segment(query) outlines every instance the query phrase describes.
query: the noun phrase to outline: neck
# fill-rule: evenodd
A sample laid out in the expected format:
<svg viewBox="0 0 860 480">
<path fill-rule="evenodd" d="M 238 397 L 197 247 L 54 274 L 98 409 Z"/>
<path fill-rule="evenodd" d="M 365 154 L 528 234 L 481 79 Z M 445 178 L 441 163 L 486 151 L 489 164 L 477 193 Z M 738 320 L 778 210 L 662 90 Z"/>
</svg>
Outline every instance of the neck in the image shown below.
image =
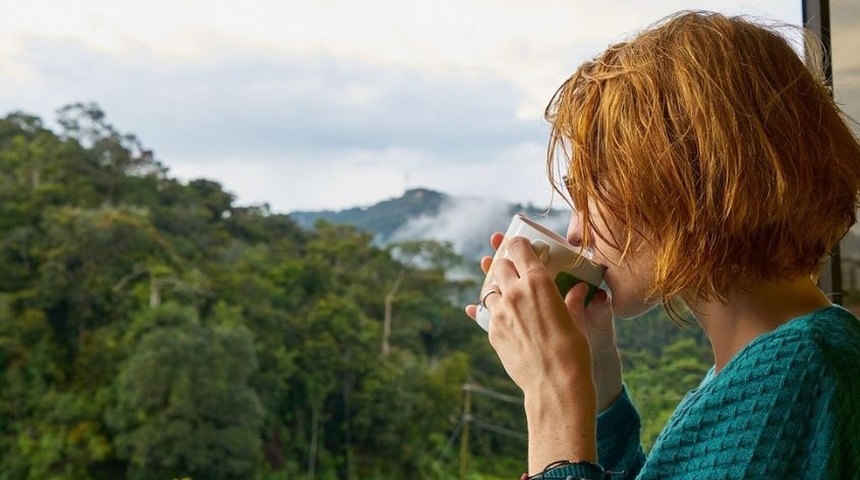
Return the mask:
<svg viewBox="0 0 860 480">
<path fill-rule="evenodd" d="M 715 370 L 718 374 L 729 360 L 756 337 L 773 330 L 792 319 L 820 308 L 830 305 L 829 300 L 809 277 L 801 277 L 796 279 L 757 283 L 748 288 L 734 290 L 729 293 L 727 303 L 716 300 L 695 303 L 691 303 L 699 323 L 705 332 L 713 349 L 715 364 Z"/>
</svg>

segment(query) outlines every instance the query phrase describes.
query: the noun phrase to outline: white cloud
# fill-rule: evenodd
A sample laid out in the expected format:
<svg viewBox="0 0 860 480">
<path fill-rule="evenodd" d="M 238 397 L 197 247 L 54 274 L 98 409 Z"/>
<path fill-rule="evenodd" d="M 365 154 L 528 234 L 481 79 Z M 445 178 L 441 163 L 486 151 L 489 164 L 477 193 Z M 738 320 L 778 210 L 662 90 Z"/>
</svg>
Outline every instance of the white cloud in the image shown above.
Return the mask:
<svg viewBox="0 0 860 480">
<path fill-rule="evenodd" d="M 280 157 L 230 158 L 209 162 L 180 162 L 171 166 L 171 173 L 180 178 L 186 179 L 201 178 L 229 179 L 226 188 L 239 196 L 242 204 L 257 204 L 268 203 L 274 211 L 285 212 L 301 210 L 338 209 L 348 206 L 370 205 L 384 198 L 392 198 L 402 194 L 406 185 L 405 180 L 409 165 L 424 160 L 421 153 L 396 149 L 382 152 L 360 151 L 333 155 L 323 154 L 313 154 L 307 157 L 296 157 L 286 154 Z"/>
<path fill-rule="evenodd" d="M 110 117 L 134 128 L 144 139 L 155 138 L 172 149 L 173 154 L 205 156 L 220 152 L 258 154 L 292 149 L 419 148 L 430 150 L 475 150 L 530 139 L 540 132 L 540 121 L 521 121 L 516 118 L 516 105 L 523 94 L 502 79 L 486 75 L 429 74 L 410 68 L 382 68 L 357 62 L 323 57 L 281 58 L 240 49 L 226 50 L 219 58 L 192 63 L 156 61 L 149 55 L 121 56 L 89 50 L 79 44 L 44 41 L 24 44 L 23 49 L 33 75 L 41 81 L 38 89 L 30 91 L 27 79 L 6 79 L 0 94 L 2 104 L 22 100 L 21 92 L 33 92 L 27 103 L 51 99 L 51 109 L 71 101 L 94 99 L 106 109 Z"/>
<path fill-rule="evenodd" d="M 74 101 L 97 101 L 117 128 L 137 134 L 178 176 L 214 178 L 238 194 L 241 203 L 271 203 L 276 210 L 349 207 L 399 195 L 406 185 L 428 187 L 459 195 L 473 195 L 546 205 L 550 197 L 543 166 L 546 131 L 539 116 L 556 86 L 582 61 L 624 35 L 680 8 L 710 8 L 734 13 L 747 12 L 799 23 L 800 1 L 766 0 L 749 7 L 735 0 L 636 2 L 629 0 L 452 0 L 414 1 L 288 0 L 284 1 L 150 0 L 146 2 L 30 0 L 2 10 L 0 17 L 0 114 L 19 109 L 52 119 L 54 109 Z"/>
<path fill-rule="evenodd" d="M 252 49 L 261 53 L 293 57 L 322 55 L 384 66 L 399 66 L 435 72 L 478 71 L 505 78 L 527 94 L 519 106 L 520 114 L 535 117 L 557 83 L 576 65 L 608 44 L 677 10 L 695 8 L 713 9 L 734 13 L 748 13 L 800 23 L 800 1 L 771 0 L 754 2 L 716 0 L 647 2 L 566 0 L 448 0 L 418 1 L 378 0 L 359 2 L 348 0 L 261 0 L 227 1 L 197 0 L 151 0 L 129 4 L 108 0 L 65 1 L 31 0 L 4 10 L 0 25 L 0 40 L 13 45 L 25 37 L 77 40 L 94 49 L 131 55 L 143 49 L 160 61 L 178 58 L 194 62 L 219 55 L 224 46 Z"/>
<path fill-rule="evenodd" d="M 419 187 L 430 188 L 458 196 L 482 198 L 497 203 L 512 201 L 525 204 L 532 203 L 538 210 L 550 206 L 551 190 L 544 174 L 543 144 L 525 143 L 480 160 L 462 156 L 459 162 L 418 150 L 398 149 L 341 151 L 336 154 L 315 152 L 304 156 L 289 153 L 281 156 L 224 158 L 207 162 L 175 162 L 170 164 L 171 174 L 185 180 L 200 178 L 218 179 L 245 204 L 268 204 L 277 212 L 344 208 L 348 206 L 368 206 L 384 199 L 398 197 L 407 189 Z M 563 208 L 563 202 L 556 197 L 553 207 Z"/>
</svg>

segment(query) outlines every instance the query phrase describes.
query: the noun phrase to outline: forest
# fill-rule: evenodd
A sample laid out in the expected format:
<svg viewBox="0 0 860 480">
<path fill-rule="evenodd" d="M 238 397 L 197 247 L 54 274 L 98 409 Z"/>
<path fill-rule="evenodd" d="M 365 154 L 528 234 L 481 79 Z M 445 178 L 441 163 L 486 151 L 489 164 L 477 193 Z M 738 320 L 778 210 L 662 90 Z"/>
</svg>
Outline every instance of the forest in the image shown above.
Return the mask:
<svg viewBox="0 0 860 480">
<path fill-rule="evenodd" d="M 515 478 L 526 468 L 525 431 L 521 400 L 481 331 L 465 317 L 462 306 L 476 297 L 477 281 L 446 275 L 453 268 L 480 270 L 441 242 L 411 241 L 380 246 L 356 227 L 323 222 L 306 229 L 266 205 L 242 206 L 217 182 L 203 178 L 185 182 L 172 178 L 166 165 L 133 134 L 119 131 L 96 104 L 74 104 L 59 108 L 53 129 L 37 116 L 15 111 L 0 119 L 0 467 L 0 480 L 117 480 L 230 479 L 369 480 L 401 478 L 490 480 Z M 708 344 L 697 327 L 673 324 L 661 310 L 617 325 L 627 385 L 643 417 L 643 443 L 647 449 L 683 395 L 696 386 L 710 365 Z"/>
</svg>

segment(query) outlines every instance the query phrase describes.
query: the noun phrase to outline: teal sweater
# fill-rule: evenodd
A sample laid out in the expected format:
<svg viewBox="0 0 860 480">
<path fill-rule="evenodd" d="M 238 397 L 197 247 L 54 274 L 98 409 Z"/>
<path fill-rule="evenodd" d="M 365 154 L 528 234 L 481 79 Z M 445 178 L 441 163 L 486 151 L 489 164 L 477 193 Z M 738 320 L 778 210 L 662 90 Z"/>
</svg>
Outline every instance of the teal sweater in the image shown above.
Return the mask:
<svg viewBox="0 0 860 480">
<path fill-rule="evenodd" d="M 792 320 L 773 331 L 756 338 L 735 356 L 718 375 L 708 374 L 700 386 L 687 394 L 671 417 L 646 458 L 639 444 L 640 417 L 626 392 L 598 417 L 598 456 L 603 468 L 624 474 L 606 477 L 616 479 L 829 479 L 860 479 L 860 322 L 848 311 L 833 305 Z"/>
</svg>

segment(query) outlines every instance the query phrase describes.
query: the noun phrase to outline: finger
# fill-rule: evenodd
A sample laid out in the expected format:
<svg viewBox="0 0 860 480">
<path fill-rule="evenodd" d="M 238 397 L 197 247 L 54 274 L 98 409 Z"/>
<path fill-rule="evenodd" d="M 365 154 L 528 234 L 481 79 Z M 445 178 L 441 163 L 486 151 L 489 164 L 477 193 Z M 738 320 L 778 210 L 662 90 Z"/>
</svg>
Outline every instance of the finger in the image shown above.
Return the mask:
<svg viewBox="0 0 860 480">
<path fill-rule="evenodd" d="M 484 274 L 487 274 L 492 263 L 492 257 L 486 256 L 485 256 L 481 258 L 480 263 L 480 267 Z"/>
<path fill-rule="evenodd" d="M 526 237 L 518 237 L 509 238 L 507 242 L 507 248 L 508 256 L 516 265 L 525 270 L 538 269 L 546 269 L 534 252 L 531 242 Z"/>
<path fill-rule="evenodd" d="M 607 291 L 600 289 L 594 296 L 585 311 L 585 322 L 588 324 L 590 333 L 589 336 L 591 347 L 593 352 L 598 352 L 603 351 L 613 353 L 617 350 L 611 298 Z"/>
<path fill-rule="evenodd" d="M 613 315 L 611 299 L 605 290 L 599 289 L 585 310 L 585 316 L 593 331 L 603 337 L 612 337 L 613 327 Z"/>
<path fill-rule="evenodd" d="M 603 289 L 598 289 L 591 301 L 586 309 L 587 314 L 591 317 L 599 319 L 612 319 L 612 310 L 611 301 L 607 291 Z"/>
<path fill-rule="evenodd" d="M 589 286 L 584 282 L 578 282 L 567 293 L 564 300 L 568 310 L 572 315 L 575 321 L 582 322 L 584 316 L 583 314 L 585 298 L 587 295 Z"/>
<path fill-rule="evenodd" d="M 583 282 L 579 282 L 571 288 L 565 296 L 564 301 L 574 325 L 580 331 L 586 333 L 588 332 L 587 320 L 583 310 L 585 298 L 588 292 L 588 286 Z"/>
<path fill-rule="evenodd" d="M 494 284 L 488 287 L 488 288 L 482 296 L 480 303 L 487 309 L 491 312 L 494 310 L 494 306 L 499 307 L 498 302 L 502 301 L 501 296 L 501 291 L 498 285 Z M 476 308 L 476 316 L 477 314 L 477 307 Z"/>
<path fill-rule="evenodd" d="M 504 238 L 503 234 L 499 232 L 496 232 L 491 235 L 490 240 L 490 244 L 493 249 L 494 250 L 498 250 Z"/>
<path fill-rule="evenodd" d="M 511 260 L 506 258 L 498 258 L 494 260 L 492 267 L 493 269 L 493 278 L 500 292 L 503 292 L 512 287 L 514 282 L 520 278 L 520 276 L 516 268 Z"/>
</svg>

